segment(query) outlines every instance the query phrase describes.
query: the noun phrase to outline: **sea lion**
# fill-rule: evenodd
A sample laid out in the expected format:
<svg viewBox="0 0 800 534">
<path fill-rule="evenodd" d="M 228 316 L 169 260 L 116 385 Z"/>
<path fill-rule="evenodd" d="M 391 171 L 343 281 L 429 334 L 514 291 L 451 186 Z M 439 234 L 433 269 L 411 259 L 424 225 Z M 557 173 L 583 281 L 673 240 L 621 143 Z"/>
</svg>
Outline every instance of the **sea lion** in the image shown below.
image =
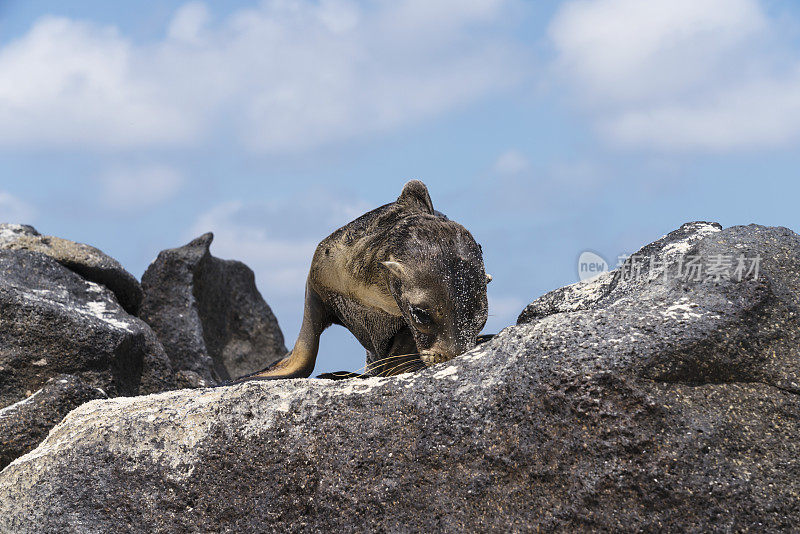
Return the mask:
<svg viewBox="0 0 800 534">
<path fill-rule="evenodd" d="M 466 228 L 435 211 L 425 183 L 413 179 L 406 184 L 397 200 L 369 212 L 332 233 L 319 244 L 314 254 L 306 284 L 304 314 L 299 336 L 291 352 L 282 360 L 262 371 L 236 380 L 297 378 L 310 376 L 314 368 L 322 332 L 333 323 L 345 326 L 367 350 L 367 374 L 388 376 L 449 360 L 473 347 L 487 319 L 488 308 L 486 286 L 492 277 L 485 273 L 481 248 Z"/>
</svg>

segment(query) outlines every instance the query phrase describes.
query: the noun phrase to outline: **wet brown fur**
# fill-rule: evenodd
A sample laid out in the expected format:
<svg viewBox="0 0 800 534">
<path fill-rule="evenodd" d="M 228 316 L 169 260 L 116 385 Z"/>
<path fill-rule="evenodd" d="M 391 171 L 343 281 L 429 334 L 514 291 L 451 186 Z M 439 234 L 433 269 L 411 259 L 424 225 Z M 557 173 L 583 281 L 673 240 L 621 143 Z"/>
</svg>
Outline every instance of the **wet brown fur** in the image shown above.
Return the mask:
<svg viewBox="0 0 800 534">
<path fill-rule="evenodd" d="M 426 187 L 422 182 L 414 180 L 407 183 L 398 199 L 365 214 L 334 232 L 320 243 L 315 251 L 307 281 L 303 323 L 295 346 L 287 357 L 269 368 L 239 380 L 308 377 L 314 369 L 321 334 L 331 323 L 346 326 L 367 350 L 367 373 L 383 375 L 394 374 L 422 367 L 422 359 L 428 364 L 452 358 L 474 346 L 476 337 L 487 319 L 486 282 L 491 279 L 485 274 L 480 247 L 465 228 L 435 211 Z M 426 325 L 418 324 L 414 312 L 423 308 L 433 321 Z"/>
</svg>

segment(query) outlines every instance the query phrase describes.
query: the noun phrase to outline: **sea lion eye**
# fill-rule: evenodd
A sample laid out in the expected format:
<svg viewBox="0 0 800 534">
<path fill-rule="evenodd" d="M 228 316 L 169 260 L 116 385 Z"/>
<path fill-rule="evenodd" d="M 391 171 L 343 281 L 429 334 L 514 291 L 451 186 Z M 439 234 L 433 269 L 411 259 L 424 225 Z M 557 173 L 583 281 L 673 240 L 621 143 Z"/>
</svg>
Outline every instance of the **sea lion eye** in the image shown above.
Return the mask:
<svg viewBox="0 0 800 534">
<path fill-rule="evenodd" d="M 420 308 L 416 307 L 410 307 L 410 313 L 415 322 L 421 325 L 429 325 L 432 321 L 430 314 L 426 311 Z"/>
</svg>

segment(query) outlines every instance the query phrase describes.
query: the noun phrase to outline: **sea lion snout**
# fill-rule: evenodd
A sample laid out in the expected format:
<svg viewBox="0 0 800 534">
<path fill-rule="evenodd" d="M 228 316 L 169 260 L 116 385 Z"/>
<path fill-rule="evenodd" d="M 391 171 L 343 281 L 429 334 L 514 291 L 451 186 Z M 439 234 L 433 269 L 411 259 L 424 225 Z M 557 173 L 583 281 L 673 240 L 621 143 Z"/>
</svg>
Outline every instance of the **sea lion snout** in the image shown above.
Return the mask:
<svg viewBox="0 0 800 534">
<path fill-rule="evenodd" d="M 448 361 L 454 358 L 457 355 L 449 355 L 441 354 L 430 352 L 421 352 L 420 355 L 420 359 L 425 365 L 429 366 Z"/>
<path fill-rule="evenodd" d="M 429 350 L 420 352 L 420 360 L 428 366 L 434 365 L 440 363 L 446 362 L 466 352 L 475 346 L 474 342 L 471 346 L 448 350 Z"/>
<path fill-rule="evenodd" d="M 420 359 L 428 366 L 448 361 L 470 350 L 476 346 L 477 342 L 477 330 L 470 324 L 467 325 L 455 335 L 443 335 L 428 337 L 429 340 L 434 337 L 434 341 L 428 346 L 420 351 Z M 419 338 L 418 346 L 424 343 L 427 340 Z"/>
</svg>

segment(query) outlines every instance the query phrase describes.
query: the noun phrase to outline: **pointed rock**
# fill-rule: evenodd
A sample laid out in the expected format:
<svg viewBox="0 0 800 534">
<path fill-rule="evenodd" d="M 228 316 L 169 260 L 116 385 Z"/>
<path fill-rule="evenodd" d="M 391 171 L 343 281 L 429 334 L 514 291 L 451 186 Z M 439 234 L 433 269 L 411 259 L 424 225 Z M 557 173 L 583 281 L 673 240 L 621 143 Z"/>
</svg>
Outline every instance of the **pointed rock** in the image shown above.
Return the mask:
<svg viewBox="0 0 800 534">
<path fill-rule="evenodd" d="M 287 352 L 277 320 L 257 289 L 253 272 L 241 262 L 215 258 L 208 251 L 214 235 L 208 232 L 182 247 L 162 251 L 144 274 L 142 280 L 145 295 L 140 316 L 153 328 L 164 347 L 176 371 L 186 371 L 208 384 L 212 384 L 262 369 L 284 356 Z"/>
</svg>

